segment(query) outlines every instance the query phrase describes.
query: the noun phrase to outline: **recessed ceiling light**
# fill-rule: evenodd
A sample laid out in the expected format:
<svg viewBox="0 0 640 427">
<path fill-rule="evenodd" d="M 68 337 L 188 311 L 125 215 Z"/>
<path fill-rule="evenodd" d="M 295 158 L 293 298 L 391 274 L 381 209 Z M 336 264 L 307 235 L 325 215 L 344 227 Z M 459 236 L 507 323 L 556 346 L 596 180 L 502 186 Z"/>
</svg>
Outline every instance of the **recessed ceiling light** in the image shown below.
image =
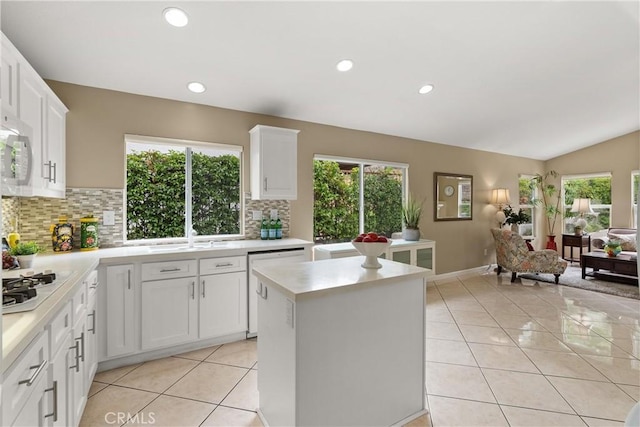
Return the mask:
<svg viewBox="0 0 640 427">
<path fill-rule="evenodd" d="M 428 84 L 423 86 L 419 89 L 419 93 L 422 94 L 426 94 L 430 92 L 434 89 L 434 86 L 432 84 Z"/>
<path fill-rule="evenodd" d="M 345 59 L 340 61 L 339 61 L 336 66 L 337 70 L 343 72 L 348 71 L 353 68 L 353 63 L 351 60 Z"/>
<path fill-rule="evenodd" d="M 187 86 L 189 90 L 195 93 L 203 93 L 206 89 L 206 88 L 202 83 L 198 82 L 189 82 Z"/>
<path fill-rule="evenodd" d="M 170 24 L 177 27 L 183 27 L 187 25 L 188 21 L 188 17 L 186 13 L 182 10 L 178 8 L 174 7 L 170 7 L 163 10 L 163 15 L 166 21 Z"/>
</svg>

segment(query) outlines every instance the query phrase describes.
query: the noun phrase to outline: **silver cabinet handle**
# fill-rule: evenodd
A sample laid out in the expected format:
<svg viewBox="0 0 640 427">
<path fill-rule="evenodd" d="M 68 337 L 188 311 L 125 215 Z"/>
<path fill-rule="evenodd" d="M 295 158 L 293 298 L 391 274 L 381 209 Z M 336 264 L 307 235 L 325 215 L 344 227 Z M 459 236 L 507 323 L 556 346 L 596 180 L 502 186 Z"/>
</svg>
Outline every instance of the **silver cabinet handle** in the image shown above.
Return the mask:
<svg viewBox="0 0 640 427">
<path fill-rule="evenodd" d="M 82 332 L 79 338 L 77 338 L 75 339 L 80 341 L 81 355 L 79 356 L 84 363 L 85 359 L 85 334 L 86 333 Z"/>
<path fill-rule="evenodd" d="M 131 269 L 127 270 L 127 285 L 128 289 L 131 289 Z"/>
<path fill-rule="evenodd" d="M 259 282 L 259 290 L 257 286 L 256 291 L 256 292 L 258 295 L 262 296 L 262 289 L 263 287 L 262 282 Z"/>
<path fill-rule="evenodd" d="M 264 179 L 264 190 L 267 191 L 268 187 L 267 178 L 266 176 Z"/>
<path fill-rule="evenodd" d="M 92 318 L 92 328 L 90 328 L 89 327 L 88 332 L 92 332 L 95 336 L 96 317 L 95 316 L 96 313 L 96 311 L 95 309 L 91 312 L 93 313 L 88 314 L 87 317 L 91 316 Z"/>
<path fill-rule="evenodd" d="M 191 295 L 192 299 L 195 299 L 195 281 L 192 281 L 191 288 L 192 286 L 192 290 Z"/>
<path fill-rule="evenodd" d="M 264 294 L 263 298 L 266 300 L 268 297 L 268 289 L 265 285 L 264 290 Z"/>
<path fill-rule="evenodd" d="M 43 165 L 48 167 L 48 176 L 44 177 L 48 182 L 53 182 L 52 179 L 52 163 L 53 162 L 49 161 L 43 164 Z"/>
<path fill-rule="evenodd" d="M 202 280 L 202 298 L 205 298 L 205 280 Z"/>
<path fill-rule="evenodd" d="M 57 163 L 53 163 L 52 167 L 53 171 L 53 178 L 52 182 L 55 183 L 57 182 Z"/>
<path fill-rule="evenodd" d="M 180 268 L 176 267 L 175 268 L 165 269 L 161 269 L 160 272 L 161 273 L 171 272 L 175 272 L 180 271 Z"/>
<path fill-rule="evenodd" d="M 68 348 L 70 349 L 74 349 L 75 351 L 75 356 L 74 354 L 75 361 L 75 365 L 70 366 L 69 369 L 75 369 L 76 372 L 79 372 L 79 343 L 76 341 L 75 345 L 71 347 Z"/>
<path fill-rule="evenodd" d="M 31 367 L 28 369 L 36 369 L 36 370 L 29 379 L 19 381 L 18 383 L 19 385 L 26 384 L 27 386 L 31 386 L 37 377 L 47 364 L 47 360 L 45 359 L 38 365 L 29 366 Z"/>
<path fill-rule="evenodd" d="M 226 263 L 216 264 L 216 268 L 223 267 L 229 267 L 234 265 L 233 263 L 229 262 Z"/>
<path fill-rule="evenodd" d="M 53 417 L 53 421 L 57 423 L 58 417 L 58 383 L 57 381 L 53 381 L 53 387 L 45 389 L 44 391 L 46 392 L 53 391 L 53 412 L 49 414 L 44 415 L 44 419 L 45 418 Z"/>
<path fill-rule="evenodd" d="M 260 290 L 256 289 L 256 293 L 262 297 L 263 299 L 267 299 L 268 293 L 268 289 L 265 285 L 264 287 L 261 281 L 260 283 Z"/>
</svg>

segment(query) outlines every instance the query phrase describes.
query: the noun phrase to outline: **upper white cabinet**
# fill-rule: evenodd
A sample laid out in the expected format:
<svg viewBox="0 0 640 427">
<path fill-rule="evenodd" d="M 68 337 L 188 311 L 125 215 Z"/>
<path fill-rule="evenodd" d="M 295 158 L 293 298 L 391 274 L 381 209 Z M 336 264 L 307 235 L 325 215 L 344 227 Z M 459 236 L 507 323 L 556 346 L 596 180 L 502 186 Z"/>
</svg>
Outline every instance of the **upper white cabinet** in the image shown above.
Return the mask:
<svg viewBox="0 0 640 427">
<path fill-rule="evenodd" d="M 2 44 L 0 76 L 0 94 L 2 98 L 2 125 L 29 139 L 29 155 L 21 155 L 21 171 L 28 171 L 28 177 L 20 177 L 18 184 L 20 190 L 4 191 L 6 195 L 40 196 L 64 198 L 66 184 L 65 175 L 66 115 L 68 110 L 55 94 L 8 39 L 2 34 Z"/>
<path fill-rule="evenodd" d="M 2 113 L 2 124 L 9 120 L 9 116 L 17 117 L 18 111 L 18 105 L 17 101 L 18 93 L 18 59 L 14 52 L 13 46 L 3 34 L 1 34 L 2 40 L 2 46 L 0 72 L 0 93 Z"/>
<path fill-rule="evenodd" d="M 257 125 L 250 131 L 251 194 L 253 200 L 295 200 L 297 196 L 297 136 L 299 130 L 280 128 L 261 125 Z"/>
</svg>

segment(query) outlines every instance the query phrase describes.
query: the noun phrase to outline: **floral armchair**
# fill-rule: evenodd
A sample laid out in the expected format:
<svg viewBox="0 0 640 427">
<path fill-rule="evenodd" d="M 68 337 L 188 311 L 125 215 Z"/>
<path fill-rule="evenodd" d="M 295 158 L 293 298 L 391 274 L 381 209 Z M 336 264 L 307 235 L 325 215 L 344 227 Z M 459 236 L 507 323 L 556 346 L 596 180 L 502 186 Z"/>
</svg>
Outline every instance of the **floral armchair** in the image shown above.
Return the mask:
<svg viewBox="0 0 640 427">
<path fill-rule="evenodd" d="M 517 273 L 547 273 L 555 275 L 555 283 L 557 284 L 559 280 L 559 276 L 564 272 L 567 266 L 567 262 L 561 259 L 556 251 L 547 249 L 535 251 L 530 251 L 527 246 L 524 240 L 520 235 L 509 230 L 497 229 L 492 229 L 491 231 L 494 238 L 496 247 L 497 269 L 498 276 L 504 269 L 512 272 L 511 282 L 515 281 Z"/>
</svg>

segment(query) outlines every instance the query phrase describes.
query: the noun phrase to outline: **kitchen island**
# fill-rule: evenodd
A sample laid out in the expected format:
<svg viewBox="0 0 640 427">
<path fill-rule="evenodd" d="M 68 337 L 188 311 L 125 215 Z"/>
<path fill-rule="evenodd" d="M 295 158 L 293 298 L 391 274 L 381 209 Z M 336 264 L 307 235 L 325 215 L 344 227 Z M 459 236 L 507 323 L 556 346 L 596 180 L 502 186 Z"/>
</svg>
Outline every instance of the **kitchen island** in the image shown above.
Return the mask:
<svg viewBox="0 0 640 427">
<path fill-rule="evenodd" d="M 347 426 L 360 425 L 375 426 L 403 424 L 425 413 L 425 279 L 428 273 L 426 269 L 381 259 L 382 269 L 363 269 L 361 256 L 345 258 L 256 268 L 254 272 L 260 280 L 258 309 L 259 313 L 258 369 L 259 413 L 265 425 L 285 425 L 308 426 L 316 425 Z"/>
</svg>

